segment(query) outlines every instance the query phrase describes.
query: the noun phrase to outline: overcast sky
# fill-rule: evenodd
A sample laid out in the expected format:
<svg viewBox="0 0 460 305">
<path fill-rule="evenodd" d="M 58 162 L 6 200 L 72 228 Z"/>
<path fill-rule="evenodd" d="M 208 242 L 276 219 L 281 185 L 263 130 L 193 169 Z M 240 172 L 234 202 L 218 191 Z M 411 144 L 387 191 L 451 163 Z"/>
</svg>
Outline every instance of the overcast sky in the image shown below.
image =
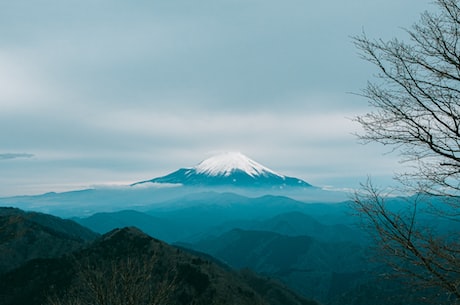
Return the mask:
<svg viewBox="0 0 460 305">
<path fill-rule="evenodd" d="M 132 1 L 110 0 L 16 0 L 0 2 L 0 196 L 80 189 L 102 184 L 125 184 L 166 174 L 180 167 L 192 166 L 217 152 L 239 151 L 280 173 L 301 178 L 315 185 L 339 188 L 355 187 L 369 175 L 384 184 L 400 166 L 397 154 L 386 155 L 388 148 L 375 145 L 362 146 L 351 133 L 360 129 L 350 118 L 369 110 L 366 100 L 350 93 L 360 91 L 376 71 L 374 67 L 360 59 L 350 37 L 365 32 L 371 37 L 386 39 L 403 35 L 402 27 L 409 27 L 419 19 L 420 12 L 433 8 L 430 0 L 339 0 L 321 1 L 299 0 L 166 0 Z"/>
</svg>

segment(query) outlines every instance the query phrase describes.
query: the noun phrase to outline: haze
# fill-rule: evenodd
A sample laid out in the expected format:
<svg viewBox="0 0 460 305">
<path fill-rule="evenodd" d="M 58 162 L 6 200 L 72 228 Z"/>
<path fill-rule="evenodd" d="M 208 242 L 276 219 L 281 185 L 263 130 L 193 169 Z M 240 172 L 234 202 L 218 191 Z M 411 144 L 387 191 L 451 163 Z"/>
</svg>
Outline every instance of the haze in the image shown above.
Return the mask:
<svg viewBox="0 0 460 305">
<path fill-rule="evenodd" d="M 25 1 L 0 2 L 0 196 L 69 190 L 109 184 L 122 185 L 166 174 L 180 167 L 192 166 L 218 151 L 239 151 L 280 173 L 301 178 L 314 185 L 339 189 L 355 187 L 370 174 L 380 183 L 390 183 L 393 172 L 401 168 L 396 155 L 386 155 L 387 148 L 375 145 L 360 145 L 353 134 L 360 128 L 349 119 L 369 109 L 366 100 L 350 93 L 360 91 L 376 71 L 371 65 L 360 59 L 350 37 L 365 32 L 371 37 L 387 39 L 405 35 L 401 27 L 410 27 L 424 10 L 433 8 L 429 1 L 409 0 L 364 1 L 286 1 L 258 0 L 190 1 L 59 1 L 55 0 Z"/>
</svg>

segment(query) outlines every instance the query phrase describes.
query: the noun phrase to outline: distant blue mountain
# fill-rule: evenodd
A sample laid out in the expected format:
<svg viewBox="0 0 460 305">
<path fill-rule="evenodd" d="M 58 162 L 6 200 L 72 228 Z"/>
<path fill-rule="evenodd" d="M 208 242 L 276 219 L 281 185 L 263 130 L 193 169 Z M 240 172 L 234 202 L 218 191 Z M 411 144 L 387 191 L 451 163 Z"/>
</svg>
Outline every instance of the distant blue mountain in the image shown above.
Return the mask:
<svg viewBox="0 0 460 305">
<path fill-rule="evenodd" d="M 286 187 L 305 188 L 311 188 L 312 185 L 300 179 L 279 174 L 274 171 L 239 153 L 225 153 L 210 158 L 203 161 L 194 167 L 188 168 L 182 168 L 165 176 L 160 177 L 145 181 L 134 183 L 133 186 L 147 183 L 168 184 L 178 184 L 186 186 L 224 186 L 247 187 L 258 187 L 282 189 Z"/>
</svg>

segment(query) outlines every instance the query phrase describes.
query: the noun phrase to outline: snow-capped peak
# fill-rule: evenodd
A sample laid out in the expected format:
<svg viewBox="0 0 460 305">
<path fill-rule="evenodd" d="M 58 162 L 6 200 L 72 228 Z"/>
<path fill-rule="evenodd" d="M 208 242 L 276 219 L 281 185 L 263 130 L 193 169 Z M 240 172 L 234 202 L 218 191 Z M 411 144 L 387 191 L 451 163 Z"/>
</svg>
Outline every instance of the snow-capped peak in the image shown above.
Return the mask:
<svg viewBox="0 0 460 305">
<path fill-rule="evenodd" d="M 203 161 L 193 168 L 197 172 L 195 173 L 206 174 L 212 176 L 230 176 L 235 170 L 239 170 L 244 172 L 252 177 L 259 176 L 264 176 L 268 174 L 275 175 L 284 178 L 284 176 L 279 174 L 238 152 L 227 152 L 212 157 L 207 159 Z"/>
</svg>

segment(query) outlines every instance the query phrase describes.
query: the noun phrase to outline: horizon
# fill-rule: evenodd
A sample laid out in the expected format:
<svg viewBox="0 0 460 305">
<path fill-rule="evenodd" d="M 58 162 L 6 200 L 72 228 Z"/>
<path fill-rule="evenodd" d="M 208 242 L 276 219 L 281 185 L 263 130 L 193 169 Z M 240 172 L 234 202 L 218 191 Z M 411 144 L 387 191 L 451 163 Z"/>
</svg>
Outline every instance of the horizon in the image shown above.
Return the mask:
<svg viewBox="0 0 460 305">
<path fill-rule="evenodd" d="M 375 1 L 355 0 L 347 2 L 310 3 L 291 0 L 281 3 L 274 1 L 205 1 L 192 4 L 186 1 L 127 3 L 82 1 L 63 4 L 57 0 L 39 1 L 25 5 L 19 0 L 0 4 L 0 65 L 0 128 L 2 132 L 0 151 L 0 196 L 29 195 L 85 189 L 98 185 L 124 185 L 161 176 L 182 167 L 195 165 L 217 151 L 240 151 L 254 160 L 284 175 L 296 177 L 316 186 L 335 189 L 354 189 L 370 175 L 377 185 L 390 186 L 394 172 L 405 170 L 396 153 L 388 154 L 392 149 L 375 144 L 361 145 L 355 135 L 361 128 L 351 119 L 369 110 L 367 101 L 357 95 L 377 71 L 373 66 L 361 59 L 350 38 L 365 32 L 369 37 L 386 40 L 395 37 L 407 38 L 402 28 L 408 28 L 420 19 L 420 14 L 436 7 L 429 1 Z"/>
<path fill-rule="evenodd" d="M 298 177 L 290 176 L 276 171 L 239 152 L 231 151 L 220 151 L 222 152 L 215 153 L 209 157 L 200 161 L 193 166 L 184 166 L 170 171 L 160 176 L 151 177 L 145 180 L 140 180 L 121 183 L 107 183 L 96 185 L 83 186 L 80 188 L 71 188 L 63 190 L 42 192 L 33 194 L 15 194 L 4 196 L 0 196 L 0 198 L 4 198 L 20 196 L 36 196 L 54 193 L 64 193 L 71 192 L 94 189 L 94 190 L 113 189 L 133 189 L 132 187 L 136 186 L 136 188 L 140 187 L 143 189 L 148 188 L 157 189 L 186 186 L 179 183 L 170 183 L 154 182 L 150 181 L 158 178 L 162 178 L 182 169 L 197 169 L 204 163 L 206 163 L 205 171 L 214 170 L 209 168 L 216 165 L 218 170 L 223 170 L 224 167 L 226 172 L 232 172 L 236 170 L 246 171 L 247 174 L 250 175 L 247 168 L 241 168 L 239 167 L 255 166 L 264 171 L 267 171 L 277 176 L 299 179 L 314 188 L 318 188 L 322 190 L 336 192 L 351 193 L 356 189 L 344 187 L 342 188 L 337 188 L 326 185 L 315 185 Z M 232 155 L 238 155 L 245 159 L 249 164 L 236 164 L 234 160 L 230 160 L 222 157 L 229 154 Z M 220 174 L 218 173 L 208 172 L 207 175 L 212 176 Z M 227 164 L 223 164 L 224 161 L 234 161 Z M 221 164 L 216 164 L 215 158 Z"/>
</svg>

